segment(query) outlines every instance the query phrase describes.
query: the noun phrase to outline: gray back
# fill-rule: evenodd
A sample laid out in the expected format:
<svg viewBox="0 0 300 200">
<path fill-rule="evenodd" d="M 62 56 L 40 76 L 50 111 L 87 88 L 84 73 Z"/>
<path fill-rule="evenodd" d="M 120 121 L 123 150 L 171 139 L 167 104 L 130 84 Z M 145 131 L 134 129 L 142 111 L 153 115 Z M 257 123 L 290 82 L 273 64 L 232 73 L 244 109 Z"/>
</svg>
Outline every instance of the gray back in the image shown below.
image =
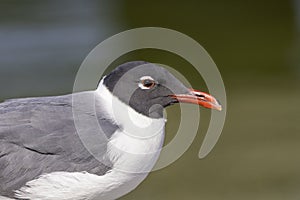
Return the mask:
<svg viewBox="0 0 300 200">
<path fill-rule="evenodd" d="M 13 197 L 13 191 L 19 189 L 27 182 L 38 177 L 39 175 L 56 171 L 76 172 L 83 171 L 99 175 L 105 174 L 110 168 L 111 164 L 105 164 L 101 163 L 90 154 L 83 145 L 77 133 L 74 122 L 72 110 L 72 95 L 67 95 L 63 96 L 53 97 L 32 98 L 9 100 L 0 104 L 0 194 L 6 196 Z M 114 133 L 118 127 L 101 115 L 101 111 L 97 110 L 97 118 L 102 127 L 103 133 L 109 136 Z M 90 99 L 95 93 L 92 92 L 77 93 L 83 99 Z M 106 143 L 103 141 L 100 154 L 104 154 L 106 150 Z M 95 117 L 90 112 L 85 112 L 83 108 L 82 114 L 88 117 Z M 94 131 L 93 125 L 86 124 L 87 129 Z M 85 107 L 84 102 L 82 107 Z"/>
</svg>

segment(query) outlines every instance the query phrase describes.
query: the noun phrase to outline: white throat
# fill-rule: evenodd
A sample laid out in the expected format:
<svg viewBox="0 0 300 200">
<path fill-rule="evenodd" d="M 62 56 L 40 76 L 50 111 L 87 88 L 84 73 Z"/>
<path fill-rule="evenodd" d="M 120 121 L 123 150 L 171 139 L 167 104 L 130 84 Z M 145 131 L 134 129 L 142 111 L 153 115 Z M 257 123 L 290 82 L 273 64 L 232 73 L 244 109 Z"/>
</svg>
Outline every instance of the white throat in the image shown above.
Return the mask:
<svg viewBox="0 0 300 200">
<path fill-rule="evenodd" d="M 133 137 L 142 138 L 144 139 L 153 137 L 161 132 L 164 127 L 166 120 L 163 118 L 155 119 L 157 118 L 151 118 L 137 112 L 132 108 L 128 105 L 124 103 L 118 98 L 113 95 L 107 88 L 103 83 L 103 79 L 102 79 L 96 91 L 96 99 L 98 99 L 101 104 L 101 106 L 106 112 L 105 114 L 123 129 L 123 132 L 127 133 Z"/>
<path fill-rule="evenodd" d="M 102 108 L 105 108 L 106 116 L 113 120 L 121 129 L 115 132 L 109 142 L 108 147 L 108 153 L 109 157 L 114 164 L 114 167 L 120 171 L 132 173 L 145 173 L 150 172 L 158 157 L 163 144 L 165 123 L 166 121 L 164 118 L 156 119 L 145 116 L 139 113 L 121 101 L 111 93 L 103 83 L 103 78 L 96 91 L 97 98 L 101 104 Z"/>
</svg>

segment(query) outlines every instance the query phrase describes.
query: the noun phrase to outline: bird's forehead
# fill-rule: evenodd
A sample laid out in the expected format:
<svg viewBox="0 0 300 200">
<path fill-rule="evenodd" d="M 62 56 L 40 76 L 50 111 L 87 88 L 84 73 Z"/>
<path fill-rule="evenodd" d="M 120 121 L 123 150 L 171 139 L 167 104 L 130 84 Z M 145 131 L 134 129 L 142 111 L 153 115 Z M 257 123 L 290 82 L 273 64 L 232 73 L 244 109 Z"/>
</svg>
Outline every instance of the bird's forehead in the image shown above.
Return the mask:
<svg viewBox="0 0 300 200">
<path fill-rule="evenodd" d="M 152 63 L 138 62 L 132 63 L 126 63 L 118 67 L 105 78 L 104 83 L 110 91 L 114 91 L 115 94 L 119 91 L 123 93 L 118 95 L 123 95 L 124 91 L 128 92 L 129 91 L 133 91 L 138 88 L 138 84 L 135 84 L 145 77 L 150 77 L 158 83 L 174 91 L 178 91 L 185 92 L 186 90 L 185 86 L 174 76 L 164 68 Z"/>
<path fill-rule="evenodd" d="M 145 64 L 133 68 L 128 71 L 124 74 L 123 73 L 124 78 L 129 77 L 130 77 L 133 79 L 139 79 L 147 77 L 147 78 L 152 79 L 159 81 L 166 80 L 173 77 L 172 76 L 172 75 L 163 68 L 161 67 L 155 66 L 152 64 Z"/>
</svg>

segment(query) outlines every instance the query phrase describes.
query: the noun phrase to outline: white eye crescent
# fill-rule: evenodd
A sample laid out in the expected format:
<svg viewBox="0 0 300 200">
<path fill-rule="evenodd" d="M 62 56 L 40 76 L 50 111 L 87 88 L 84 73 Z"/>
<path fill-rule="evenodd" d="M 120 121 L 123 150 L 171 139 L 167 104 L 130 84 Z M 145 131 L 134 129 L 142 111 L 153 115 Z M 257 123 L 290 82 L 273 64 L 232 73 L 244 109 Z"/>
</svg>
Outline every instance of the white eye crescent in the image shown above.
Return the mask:
<svg viewBox="0 0 300 200">
<path fill-rule="evenodd" d="M 138 85 L 141 89 L 146 90 L 144 89 L 149 89 L 153 88 L 156 84 L 155 80 L 150 76 L 144 76 L 140 78 L 140 81 Z"/>
</svg>

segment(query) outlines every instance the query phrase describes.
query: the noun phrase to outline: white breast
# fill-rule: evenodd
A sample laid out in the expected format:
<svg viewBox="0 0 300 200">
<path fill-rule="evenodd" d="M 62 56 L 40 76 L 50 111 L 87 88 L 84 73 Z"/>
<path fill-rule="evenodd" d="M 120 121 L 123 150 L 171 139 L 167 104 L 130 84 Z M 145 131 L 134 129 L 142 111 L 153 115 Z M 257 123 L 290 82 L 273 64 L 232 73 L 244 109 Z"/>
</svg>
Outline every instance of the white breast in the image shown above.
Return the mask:
<svg viewBox="0 0 300 200">
<path fill-rule="evenodd" d="M 165 119 L 152 119 L 138 113 L 115 97 L 110 92 L 100 81 L 99 88 L 95 91 L 96 98 L 102 107 L 106 112 L 106 117 L 110 117 L 122 128 L 116 131 L 110 139 L 107 146 L 107 155 L 113 164 L 113 169 L 103 176 L 99 176 L 85 172 L 55 172 L 43 175 L 39 178 L 29 182 L 17 192 L 17 197 L 26 199 L 37 200 L 81 200 L 85 199 L 90 200 L 94 199 L 109 200 L 115 199 L 120 197 L 136 188 L 146 177 L 153 167 L 157 160 L 164 140 L 164 135 Z"/>
</svg>

